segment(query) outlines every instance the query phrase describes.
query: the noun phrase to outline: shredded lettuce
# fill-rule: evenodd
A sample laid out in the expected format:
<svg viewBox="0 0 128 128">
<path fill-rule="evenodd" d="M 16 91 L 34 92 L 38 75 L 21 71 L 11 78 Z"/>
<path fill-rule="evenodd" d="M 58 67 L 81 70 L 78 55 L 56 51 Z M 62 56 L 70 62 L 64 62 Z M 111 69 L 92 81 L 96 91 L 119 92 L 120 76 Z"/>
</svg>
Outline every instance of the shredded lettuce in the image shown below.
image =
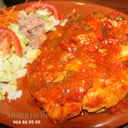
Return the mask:
<svg viewBox="0 0 128 128">
<path fill-rule="evenodd" d="M 5 99 L 6 91 L 8 94 L 7 99 L 8 97 L 9 101 L 13 100 L 17 100 L 16 99 L 21 97 L 22 93 L 22 91 L 20 90 L 14 90 L 9 86 L 11 85 L 5 84 L 0 84 L 0 89 L 1 87 L 0 92 L 0 99 L 3 100 Z"/>
<path fill-rule="evenodd" d="M 5 98 L 6 92 L 7 91 L 0 89 L 0 90 L 0 100 L 5 100 L 6 96 Z"/>
<path fill-rule="evenodd" d="M 27 64 L 27 59 L 24 57 L 18 56 L 15 54 L 13 54 L 8 60 L 8 61 L 11 65 L 14 71 L 16 71 L 20 69 L 25 68 L 25 67 Z"/>
<path fill-rule="evenodd" d="M 0 82 L 9 82 L 9 80 L 8 76 L 7 74 L 6 76 L 4 71 L 0 71 Z"/>
<path fill-rule="evenodd" d="M 36 14 L 37 12 L 37 16 L 38 15 L 45 21 L 47 22 L 49 19 L 49 17 L 51 13 L 47 11 L 49 10 L 46 9 L 45 10 L 41 11 L 43 10 L 37 10 Z"/>
</svg>

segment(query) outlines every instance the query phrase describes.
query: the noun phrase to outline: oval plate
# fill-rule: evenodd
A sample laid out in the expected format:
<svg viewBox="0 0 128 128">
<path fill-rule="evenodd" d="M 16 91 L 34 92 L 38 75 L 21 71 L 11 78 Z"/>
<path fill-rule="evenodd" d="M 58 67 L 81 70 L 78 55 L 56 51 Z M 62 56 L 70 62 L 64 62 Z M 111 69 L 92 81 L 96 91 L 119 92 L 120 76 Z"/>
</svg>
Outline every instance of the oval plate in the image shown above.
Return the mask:
<svg viewBox="0 0 128 128">
<path fill-rule="evenodd" d="M 73 128 L 102 127 L 102 128 L 107 127 L 118 127 L 127 123 L 128 121 L 128 105 L 124 107 L 119 111 L 113 114 L 111 114 L 108 112 L 103 113 L 99 114 L 90 114 L 86 113 L 82 115 L 80 115 L 70 120 L 69 120 L 63 124 L 59 125 L 55 125 L 43 114 L 41 109 L 34 103 L 26 87 L 25 88 L 26 83 L 26 79 L 25 78 L 18 80 L 18 87 L 23 90 L 23 94 L 21 98 L 16 100 L 9 103 L 7 100 L 3 101 L 0 101 L 0 123 L 13 127 L 26 128 L 32 128 L 36 127 L 41 128 L 69 128 L 73 127 Z M 65 17 L 68 13 L 72 12 L 72 10 L 76 8 L 80 13 L 85 15 L 90 14 L 94 12 L 98 12 L 107 13 L 114 11 L 113 9 L 106 7 L 98 5 L 87 3 L 78 2 L 74 1 L 47 1 L 50 3 L 54 5 L 59 10 L 61 17 L 61 18 L 65 18 Z M 20 10 L 28 6 L 31 3 L 24 3 L 26 4 L 21 4 L 16 6 L 16 10 Z M 122 13 L 125 17 L 126 15 Z"/>
</svg>

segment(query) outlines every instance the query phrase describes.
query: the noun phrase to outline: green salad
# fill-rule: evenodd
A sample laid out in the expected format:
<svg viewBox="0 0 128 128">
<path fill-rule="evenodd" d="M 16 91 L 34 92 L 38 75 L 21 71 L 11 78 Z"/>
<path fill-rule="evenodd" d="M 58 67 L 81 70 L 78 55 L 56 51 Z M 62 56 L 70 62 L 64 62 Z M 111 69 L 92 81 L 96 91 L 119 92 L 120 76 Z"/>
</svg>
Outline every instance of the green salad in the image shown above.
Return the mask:
<svg viewBox="0 0 128 128">
<path fill-rule="evenodd" d="M 27 65 L 28 64 L 33 62 L 40 53 L 40 49 L 39 48 L 40 44 L 44 42 L 47 38 L 46 34 L 47 32 L 56 30 L 56 26 L 61 22 L 57 19 L 56 20 L 53 14 L 52 16 L 48 9 L 45 9 L 41 10 L 37 10 L 36 13 L 35 13 L 32 12 L 28 14 L 23 10 L 18 13 L 18 22 L 16 23 L 10 23 L 4 31 L 5 30 L 8 29 L 9 29 L 9 31 L 13 31 L 19 39 L 22 50 L 22 54 L 20 55 L 16 54 L 16 50 L 15 43 L 12 39 L 11 42 L 12 44 L 9 50 L 10 50 L 10 52 L 5 54 L 5 52 L 3 49 L 3 45 L 0 45 L 0 100 L 5 100 L 7 96 L 7 98 L 9 101 L 14 100 L 21 97 L 23 92 L 22 91 L 17 89 L 17 79 L 25 76 L 27 71 L 26 67 Z M 0 32 L 6 33 L 2 35 L 4 35 L 8 34 L 9 36 L 8 37 L 10 37 L 10 35 L 8 33 L 8 31 L 4 32 L 3 32 L 3 29 L 0 25 Z M 1 42 L 6 44 L 6 43 L 9 39 L 4 38 L 4 36 L 1 36 L 3 42 Z M 39 44 L 37 43 L 35 42 L 39 42 Z"/>
</svg>

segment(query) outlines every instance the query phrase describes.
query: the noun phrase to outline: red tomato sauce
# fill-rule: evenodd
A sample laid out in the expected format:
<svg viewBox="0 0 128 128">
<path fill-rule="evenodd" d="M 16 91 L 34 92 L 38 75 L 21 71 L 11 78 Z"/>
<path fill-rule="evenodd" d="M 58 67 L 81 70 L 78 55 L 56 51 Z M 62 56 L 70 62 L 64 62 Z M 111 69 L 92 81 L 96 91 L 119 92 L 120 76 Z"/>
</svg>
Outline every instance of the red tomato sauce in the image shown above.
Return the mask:
<svg viewBox="0 0 128 128">
<path fill-rule="evenodd" d="M 37 59 L 32 64 L 28 65 L 28 84 L 30 91 L 34 94 L 40 90 L 42 91 L 41 95 L 47 98 L 46 102 L 53 100 L 58 104 L 62 105 L 66 102 L 77 102 L 82 101 L 84 95 L 86 94 L 87 90 L 93 86 L 93 82 L 95 82 L 101 72 L 102 74 L 102 78 L 105 80 L 100 83 L 101 88 L 105 88 L 107 85 L 106 79 L 114 73 L 115 78 L 124 77 L 119 74 L 122 69 L 127 69 L 128 60 L 118 61 L 121 51 L 121 45 L 127 45 L 128 41 L 128 22 L 123 18 L 119 20 L 110 16 L 97 14 L 93 14 L 87 17 L 81 15 L 76 13 L 76 14 L 68 16 L 68 21 L 65 26 L 58 26 L 57 30 L 53 32 L 48 34 L 48 38 L 40 48 L 41 49 L 41 53 Z M 95 106 L 103 101 L 98 96 L 98 101 L 89 106 Z"/>
</svg>

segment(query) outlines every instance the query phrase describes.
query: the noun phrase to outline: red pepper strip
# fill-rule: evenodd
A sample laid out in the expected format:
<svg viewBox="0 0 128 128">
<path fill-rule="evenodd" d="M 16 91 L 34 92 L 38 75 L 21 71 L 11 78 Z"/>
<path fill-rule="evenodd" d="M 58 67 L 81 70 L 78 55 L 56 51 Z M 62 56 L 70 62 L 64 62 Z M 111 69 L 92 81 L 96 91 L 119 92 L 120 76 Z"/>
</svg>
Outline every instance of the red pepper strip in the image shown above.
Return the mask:
<svg viewBox="0 0 128 128">
<path fill-rule="evenodd" d="M 103 22 L 103 24 L 106 30 L 111 30 L 112 28 L 112 24 L 107 20 Z"/>
<path fill-rule="evenodd" d="M 65 40 L 61 41 L 59 45 L 62 46 L 60 47 L 67 51 L 69 52 L 73 52 L 74 51 L 73 47 L 66 41 Z"/>
<path fill-rule="evenodd" d="M 39 9 L 40 10 L 46 9 L 47 8 L 51 11 L 55 18 L 55 19 L 60 20 L 60 15 L 58 11 L 54 5 L 44 2 L 40 2 L 42 1 L 38 2 L 35 2 L 28 6 L 25 10 L 28 14 L 29 13 L 32 11 L 35 11 Z"/>
<path fill-rule="evenodd" d="M 6 43 L 8 42 L 8 44 L 9 46 L 5 46 L 8 47 L 10 46 L 10 44 L 9 42 L 13 41 L 15 48 L 16 54 L 18 55 L 22 55 L 22 48 L 19 40 L 15 33 L 11 30 L 7 28 L 1 27 L 0 26 L 0 30 L 1 38 L 4 39 L 6 38 L 7 42 L 6 40 Z M 5 41 L 1 42 L 4 43 L 4 42 Z M 9 40 L 9 38 L 10 38 L 10 39 Z M 10 40 L 11 38 L 11 41 Z M 6 50 L 7 50 L 7 49 L 6 48 Z M 7 44 L 6 44 L 6 45 L 7 45 Z"/>
<path fill-rule="evenodd" d="M 94 53 L 98 50 L 97 47 L 92 44 L 88 45 L 88 47 L 86 49 L 86 51 L 90 53 Z"/>
</svg>

